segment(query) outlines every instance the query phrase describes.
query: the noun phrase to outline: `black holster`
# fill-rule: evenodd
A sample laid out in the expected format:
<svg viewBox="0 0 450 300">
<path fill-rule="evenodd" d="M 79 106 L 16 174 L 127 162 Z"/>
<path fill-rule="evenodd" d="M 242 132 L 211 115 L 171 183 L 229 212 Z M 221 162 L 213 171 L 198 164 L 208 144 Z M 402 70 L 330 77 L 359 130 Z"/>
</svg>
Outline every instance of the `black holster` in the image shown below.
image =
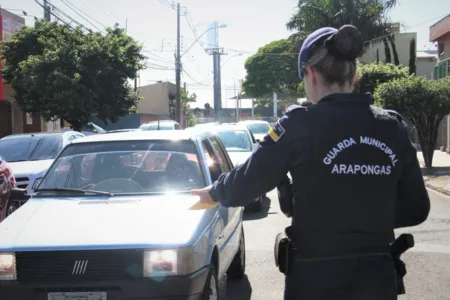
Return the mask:
<svg viewBox="0 0 450 300">
<path fill-rule="evenodd" d="M 275 264 L 278 268 L 280 272 L 286 275 L 288 274 L 291 268 L 293 261 L 292 262 L 293 256 L 293 248 L 290 240 L 283 231 L 276 236 L 274 248 L 274 252 Z"/>
<path fill-rule="evenodd" d="M 397 295 L 401 295 L 406 293 L 403 279 L 407 272 L 405 263 L 401 259 L 401 255 L 409 249 L 414 247 L 414 237 L 410 234 L 401 234 L 390 246 L 390 252 L 392 257 L 394 261 L 395 268 L 397 275 Z"/>
</svg>

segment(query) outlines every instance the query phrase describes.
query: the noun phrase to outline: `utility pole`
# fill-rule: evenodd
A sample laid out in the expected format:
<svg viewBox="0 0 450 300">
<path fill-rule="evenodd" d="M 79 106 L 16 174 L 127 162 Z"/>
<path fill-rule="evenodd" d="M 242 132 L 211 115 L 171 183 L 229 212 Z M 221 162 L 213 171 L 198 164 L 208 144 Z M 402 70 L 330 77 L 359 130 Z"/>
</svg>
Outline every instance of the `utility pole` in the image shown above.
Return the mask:
<svg viewBox="0 0 450 300">
<path fill-rule="evenodd" d="M 51 21 L 50 8 L 48 5 L 48 0 L 43 0 L 44 12 L 44 19 L 48 21 L 49 22 Z"/>
<path fill-rule="evenodd" d="M 176 120 L 179 124 L 181 121 L 181 66 L 180 45 L 180 3 L 178 3 L 177 6 L 177 45 L 175 62 L 176 76 Z"/>
<path fill-rule="evenodd" d="M 219 122 L 220 112 L 222 107 L 221 90 L 221 74 L 220 63 L 221 57 L 222 55 L 226 55 L 223 48 L 212 48 L 206 50 L 209 54 L 213 56 L 213 62 L 214 84 L 214 102 L 215 120 Z"/>
</svg>

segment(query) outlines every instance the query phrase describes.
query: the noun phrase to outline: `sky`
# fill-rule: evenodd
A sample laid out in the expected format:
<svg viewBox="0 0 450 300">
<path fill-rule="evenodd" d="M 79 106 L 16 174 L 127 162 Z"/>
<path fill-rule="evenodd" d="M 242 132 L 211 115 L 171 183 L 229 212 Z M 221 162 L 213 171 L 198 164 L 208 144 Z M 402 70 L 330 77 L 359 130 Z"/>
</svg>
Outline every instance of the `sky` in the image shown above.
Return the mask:
<svg viewBox="0 0 450 300">
<path fill-rule="evenodd" d="M 235 100 L 227 100 L 239 92 L 239 82 L 246 74 L 244 66 L 246 59 L 256 52 L 258 48 L 272 41 L 288 37 L 291 33 L 286 28 L 285 24 L 296 10 L 297 0 L 181 0 L 182 14 L 180 25 L 181 37 L 181 54 L 188 50 L 182 57 L 183 72 L 182 83 L 186 83 L 188 91 L 197 95 L 197 103 L 192 107 L 203 107 L 205 103 L 213 104 L 213 64 L 212 57 L 206 53 L 205 48 L 211 47 L 214 42 L 214 30 L 208 30 L 216 20 L 225 27 L 217 30 L 219 46 L 224 48 L 226 55 L 222 56 L 222 107 L 235 107 Z M 176 12 L 170 0 L 49 0 L 49 2 L 78 22 L 94 30 L 102 30 L 117 23 L 127 29 L 127 33 L 143 44 L 147 61 L 147 69 L 141 71 L 138 85 L 143 86 L 160 80 L 175 82 L 175 66 L 174 53 L 176 49 Z M 450 12 L 448 0 L 400 0 L 400 4 L 390 12 L 391 19 L 403 23 L 402 32 L 417 32 L 417 50 L 437 49 L 428 39 L 429 27 Z M 43 0 L 0 0 L 1 7 L 19 15 L 21 9 L 31 16 L 43 17 L 43 9 L 35 1 L 42 4 Z M 33 17 L 26 17 L 26 25 L 33 25 Z M 242 107 L 248 107 L 252 103 L 248 100 L 242 102 Z"/>
</svg>

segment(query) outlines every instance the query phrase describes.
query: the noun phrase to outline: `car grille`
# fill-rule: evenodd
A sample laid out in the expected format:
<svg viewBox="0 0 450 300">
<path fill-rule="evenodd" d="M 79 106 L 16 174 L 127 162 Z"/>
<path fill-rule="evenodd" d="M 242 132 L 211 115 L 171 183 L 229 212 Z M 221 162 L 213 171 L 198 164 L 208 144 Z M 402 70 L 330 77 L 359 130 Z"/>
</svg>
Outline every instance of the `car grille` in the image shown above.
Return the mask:
<svg viewBox="0 0 450 300">
<path fill-rule="evenodd" d="M 31 252 L 20 252 L 16 253 L 16 261 L 17 277 L 20 282 L 53 281 L 95 281 L 121 279 L 133 279 L 142 277 L 142 272 L 143 252 L 135 250 L 95 250 L 91 251 L 53 251 Z"/>
<path fill-rule="evenodd" d="M 29 178 L 27 177 L 19 177 L 15 179 L 17 180 L 16 181 L 18 188 L 25 189 L 26 189 L 29 183 Z"/>
</svg>

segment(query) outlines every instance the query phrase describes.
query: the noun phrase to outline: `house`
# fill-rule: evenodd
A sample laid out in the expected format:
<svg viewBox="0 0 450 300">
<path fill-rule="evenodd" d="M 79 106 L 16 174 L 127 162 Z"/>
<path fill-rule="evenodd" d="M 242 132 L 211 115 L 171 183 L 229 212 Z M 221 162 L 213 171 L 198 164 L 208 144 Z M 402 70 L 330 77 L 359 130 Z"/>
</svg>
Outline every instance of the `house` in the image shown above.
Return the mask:
<svg viewBox="0 0 450 300">
<path fill-rule="evenodd" d="M 434 69 L 434 79 L 440 79 L 444 77 L 450 76 L 450 14 L 430 26 L 429 41 L 437 43 L 437 64 Z M 445 126 L 446 135 L 446 144 L 447 152 L 450 153 L 450 116 L 447 116 L 443 122 L 443 126 Z"/>
<path fill-rule="evenodd" d="M 10 84 L 5 84 L 0 74 L 0 138 L 11 134 L 37 132 L 48 131 L 59 131 L 59 122 L 46 122 L 39 116 L 32 116 L 23 112 L 13 97 L 14 92 Z M 0 9 L 0 41 L 5 41 L 11 38 L 21 27 L 25 25 L 25 19 L 4 9 Z"/>
<path fill-rule="evenodd" d="M 138 128 L 141 124 L 156 120 L 175 119 L 175 105 L 176 91 L 176 85 L 168 81 L 158 81 L 157 83 L 139 87 L 136 89 L 141 99 L 137 105 L 138 114 L 130 114 L 120 118 L 116 123 L 105 123 L 102 121 L 97 119 L 92 121 L 107 130 L 111 130 L 131 128 Z M 184 125 L 182 120 L 181 125 Z"/>
<path fill-rule="evenodd" d="M 428 79 L 432 79 L 437 60 L 437 51 L 435 50 L 418 50 L 416 53 L 416 75 L 425 77 Z"/>
<path fill-rule="evenodd" d="M 401 65 L 407 67 L 409 66 L 411 57 L 416 55 L 417 33 L 413 32 L 402 33 L 398 32 L 389 37 L 385 37 L 371 41 L 367 47 L 365 53 L 359 58 L 360 62 L 368 64 L 376 62 L 383 63 L 393 63 L 397 65 Z"/>
</svg>

